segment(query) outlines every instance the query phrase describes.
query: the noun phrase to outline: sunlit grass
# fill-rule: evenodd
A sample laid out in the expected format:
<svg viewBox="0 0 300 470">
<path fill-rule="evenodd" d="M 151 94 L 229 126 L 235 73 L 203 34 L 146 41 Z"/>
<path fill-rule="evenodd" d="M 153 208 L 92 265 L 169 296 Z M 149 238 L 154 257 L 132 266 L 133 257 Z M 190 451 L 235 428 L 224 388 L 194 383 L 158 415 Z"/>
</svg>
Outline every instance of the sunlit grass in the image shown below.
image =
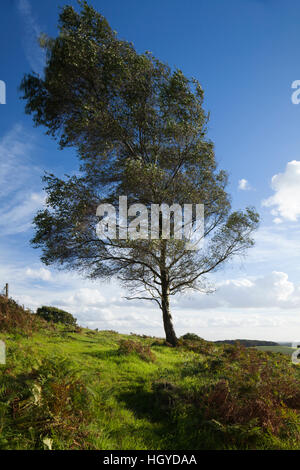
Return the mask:
<svg viewBox="0 0 300 470">
<path fill-rule="evenodd" d="M 234 371 L 241 373 L 240 361 L 247 361 L 247 354 L 242 351 L 240 359 L 232 360 L 225 353 L 226 346 L 219 346 L 204 342 L 199 351 L 196 343 L 175 348 L 167 347 L 162 340 L 115 333 L 108 331 L 95 331 L 84 329 L 75 333 L 60 325 L 52 330 L 41 330 L 30 335 L 0 333 L 0 338 L 6 342 L 7 352 L 7 364 L 0 366 L 0 449 L 45 449 L 44 438 L 50 438 L 53 449 L 144 449 L 291 448 L 300 448 L 299 441 L 300 421 L 292 410 L 287 420 L 292 430 L 277 436 L 265 431 L 254 423 L 235 427 L 222 425 L 222 416 L 216 421 L 201 411 L 201 397 L 207 387 L 214 386 L 228 376 L 228 380 L 235 380 Z M 138 352 L 120 354 L 120 344 L 121 340 L 131 340 L 151 348 L 151 360 L 143 359 Z M 40 388 L 40 399 L 33 394 L 37 383 Z M 57 403 L 51 401 L 52 389 L 57 395 Z M 75 392 L 68 398 L 68 382 Z M 65 418 L 64 403 L 71 403 Z M 77 420 L 73 430 L 72 413 Z M 59 404 L 65 393 L 66 401 Z M 35 416 L 39 416 L 40 422 L 34 421 Z M 62 367 L 61 374 L 57 371 L 57 367 Z M 69 382 L 64 380 L 70 374 Z M 11 390 L 12 386 L 16 388 L 15 392 Z"/>
</svg>

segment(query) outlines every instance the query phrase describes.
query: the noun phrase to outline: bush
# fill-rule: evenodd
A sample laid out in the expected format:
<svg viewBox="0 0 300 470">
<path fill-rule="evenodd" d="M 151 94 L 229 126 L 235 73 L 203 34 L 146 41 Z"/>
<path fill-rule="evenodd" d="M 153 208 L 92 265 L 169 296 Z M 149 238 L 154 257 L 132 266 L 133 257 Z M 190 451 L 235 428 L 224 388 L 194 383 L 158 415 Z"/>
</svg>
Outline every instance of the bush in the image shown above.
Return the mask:
<svg viewBox="0 0 300 470">
<path fill-rule="evenodd" d="M 177 346 L 178 348 L 182 348 L 189 351 L 193 351 L 195 353 L 208 355 L 213 354 L 215 353 L 216 347 L 213 343 L 205 340 L 201 338 L 196 335 L 189 333 L 179 339 L 178 342 Z"/>
<path fill-rule="evenodd" d="M 91 418 L 92 397 L 85 383 L 79 377 L 77 372 L 72 369 L 72 363 L 62 357 L 55 356 L 42 360 L 39 367 L 25 374 L 14 375 L 9 368 L 4 369 L 1 374 L 0 413 L 1 428 L 0 447 L 6 449 L 19 449 L 19 442 L 27 442 L 29 447 L 36 449 L 42 449 L 47 442 L 55 448 L 65 448 L 74 449 L 79 448 L 84 449 L 89 447 L 88 436 L 85 428 Z"/>
<path fill-rule="evenodd" d="M 199 341 L 203 341 L 203 339 L 196 334 L 194 333 L 186 333 L 186 334 L 180 337 L 180 339 L 184 340 Z"/>
<path fill-rule="evenodd" d="M 48 322 L 60 323 L 64 324 L 68 326 L 76 326 L 76 320 L 73 316 L 73 315 L 68 312 L 65 311 L 54 307 L 46 306 L 42 306 L 42 307 L 37 309 L 37 315 L 42 318 Z"/>
<path fill-rule="evenodd" d="M 119 344 L 120 344 L 118 352 L 122 355 L 125 354 L 125 355 L 133 353 L 135 353 L 142 359 L 146 361 L 150 361 L 153 362 L 157 359 L 156 358 L 155 354 L 151 351 L 150 346 L 144 345 L 142 343 L 133 341 L 134 340 L 121 340 Z"/>
<path fill-rule="evenodd" d="M 279 446 L 282 439 L 287 439 L 290 445 L 300 445 L 300 381 L 298 368 L 293 365 L 289 357 L 273 353 L 268 353 L 238 345 L 219 347 L 219 351 L 201 358 L 196 356 L 185 364 L 180 371 L 183 381 L 179 385 L 168 383 L 164 377 L 152 385 L 155 403 L 160 404 L 161 412 L 168 412 L 177 429 L 192 441 L 193 448 L 198 448 L 199 443 L 215 449 L 231 445 L 235 448 L 256 448 L 264 442 L 267 448 Z M 191 428 L 195 431 L 195 436 L 190 436 Z M 211 441 L 206 440 L 207 435 Z"/>
<path fill-rule="evenodd" d="M 30 310 L 25 309 L 12 299 L 0 295 L 0 332 L 17 333 L 32 334 L 32 332 L 37 330 L 42 327 L 46 325 L 42 318 L 37 318 L 36 315 L 32 314 Z"/>
<path fill-rule="evenodd" d="M 278 436 L 286 426 L 288 422 L 295 421 L 299 423 L 300 401 L 299 397 L 300 381 L 291 362 L 289 357 L 274 355 L 269 355 L 265 353 L 237 346 L 232 349 L 231 355 L 233 362 L 220 361 L 219 380 L 202 392 L 201 402 L 205 405 L 205 419 L 216 419 L 226 426 L 235 424 L 244 425 L 253 421 L 266 431 Z M 238 369 L 234 363 L 238 361 Z"/>
</svg>

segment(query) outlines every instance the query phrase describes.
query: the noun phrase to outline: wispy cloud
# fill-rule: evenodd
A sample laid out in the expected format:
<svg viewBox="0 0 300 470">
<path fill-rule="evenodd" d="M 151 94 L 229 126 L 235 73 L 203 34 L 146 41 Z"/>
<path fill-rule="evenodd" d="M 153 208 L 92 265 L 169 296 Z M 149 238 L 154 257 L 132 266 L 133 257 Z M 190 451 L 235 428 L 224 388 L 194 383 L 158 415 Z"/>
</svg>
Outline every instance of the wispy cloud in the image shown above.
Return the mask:
<svg viewBox="0 0 300 470">
<path fill-rule="evenodd" d="M 44 194 L 40 189 L 41 185 L 40 176 L 42 171 L 31 163 L 29 156 L 33 148 L 33 144 L 30 137 L 21 126 L 17 125 L 7 134 L 0 141 L 0 236 L 7 235 L 23 232 L 30 228 L 33 215 L 42 205 L 44 200 Z"/>
<path fill-rule="evenodd" d="M 38 38 L 42 31 L 35 18 L 29 0 L 18 0 L 17 7 L 24 24 L 24 31 L 23 44 L 25 51 L 26 56 L 29 63 L 34 72 L 39 73 L 37 74 L 42 75 L 45 62 L 45 53 L 40 47 L 38 43 Z"/>
</svg>

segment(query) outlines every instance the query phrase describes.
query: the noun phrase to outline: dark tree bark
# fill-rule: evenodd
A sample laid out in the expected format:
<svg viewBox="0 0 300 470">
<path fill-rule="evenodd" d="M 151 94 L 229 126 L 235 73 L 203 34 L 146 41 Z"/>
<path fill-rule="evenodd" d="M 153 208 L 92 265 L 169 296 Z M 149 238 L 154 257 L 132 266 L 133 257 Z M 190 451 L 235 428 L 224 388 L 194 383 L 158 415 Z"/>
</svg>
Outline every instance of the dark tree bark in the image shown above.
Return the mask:
<svg viewBox="0 0 300 470">
<path fill-rule="evenodd" d="M 171 314 L 170 309 L 170 304 L 169 300 L 170 292 L 169 275 L 166 268 L 166 244 L 165 240 L 162 244 L 161 255 L 160 260 L 161 264 L 160 268 L 161 278 L 161 306 L 163 317 L 163 321 L 166 338 L 166 341 L 173 346 L 177 346 L 177 339 L 174 328 Z"/>
<path fill-rule="evenodd" d="M 174 330 L 171 313 L 170 314 L 169 295 L 169 288 L 166 282 L 166 285 L 162 285 L 162 295 L 161 302 L 163 317 L 164 328 L 166 336 L 166 341 L 172 345 L 175 346 L 177 345 L 177 338 Z"/>
</svg>

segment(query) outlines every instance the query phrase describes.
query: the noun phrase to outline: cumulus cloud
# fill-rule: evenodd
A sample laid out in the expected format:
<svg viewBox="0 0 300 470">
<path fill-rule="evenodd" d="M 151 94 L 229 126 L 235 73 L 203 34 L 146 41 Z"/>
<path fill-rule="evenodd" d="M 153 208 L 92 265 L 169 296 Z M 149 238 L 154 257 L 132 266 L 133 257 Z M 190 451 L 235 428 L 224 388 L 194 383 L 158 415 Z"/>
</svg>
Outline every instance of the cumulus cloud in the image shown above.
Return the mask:
<svg viewBox="0 0 300 470">
<path fill-rule="evenodd" d="M 186 299 L 182 298 L 182 301 L 177 303 L 176 308 L 190 308 L 194 309 L 219 308 L 238 308 L 242 309 L 261 308 L 275 308 L 292 309 L 300 307 L 300 289 L 290 281 L 287 274 L 283 272 L 274 271 L 264 276 L 252 279 L 244 278 L 223 281 L 218 283 L 215 293 L 210 295 L 198 294 Z"/>
<path fill-rule="evenodd" d="M 238 189 L 241 190 L 250 190 L 251 188 L 250 184 L 249 183 L 246 179 L 241 179 L 240 181 L 239 179 L 238 185 Z"/>
<path fill-rule="evenodd" d="M 290 280 L 285 272 L 275 271 L 264 276 L 248 278 L 242 277 L 219 281 L 215 294 L 208 295 L 193 295 L 176 298 L 172 306 L 176 334 L 181 335 L 189 331 L 208 339 L 243 338 L 279 340 L 295 340 L 295 332 L 299 330 L 300 289 L 298 285 Z M 10 290 L 12 296 L 21 303 L 34 310 L 41 305 L 53 305 L 68 311 L 76 317 L 79 324 L 92 328 L 111 329 L 124 333 L 133 332 L 163 337 L 164 334 L 160 310 L 153 303 L 129 302 L 121 297 L 125 294 L 116 281 L 109 284 L 81 279 L 78 274 L 52 270 L 39 265 L 16 267 L 0 265 L 0 284 L 11 279 Z"/>
<path fill-rule="evenodd" d="M 274 222 L 278 224 L 284 219 L 293 222 L 297 221 L 300 215 L 300 161 L 294 160 L 287 163 L 286 167 L 284 172 L 273 176 L 271 182 L 271 186 L 275 193 L 270 197 L 262 202 L 263 206 L 268 207 L 272 207 L 271 214 L 275 216 Z"/>
<path fill-rule="evenodd" d="M 92 288 L 84 287 L 86 288 L 81 288 L 77 290 L 73 295 L 68 296 L 62 301 L 65 306 L 68 306 L 78 308 L 102 307 L 107 305 L 107 299 L 100 292 L 97 288 Z M 115 298 L 111 298 L 111 304 L 113 304 Z"/>
<path fill-rule="evenodd" d="M 248 308 L 255 307 L 275 307 L 280 305 L 278 304 L 285 304 L 284 306 L 294 307 L 297 302 L 299 305 L 299 295 L 294 296 L 295 287 L 293 283 L 289 281 L 287 273 L 274 271 L 272 273 L 261 277 L 259 277 L 252 281 L 248 279 L 236 280 L 228 280 L 220 284 L 220 291 L 219 295 L 228 306 L 235 307 L 244 307 Z"/>
<path fill-rule="evenodd" d="M 38 280 L 46 281 L 50 281 L 52 278 L 52 276 L 51 271 L 45 268 L 41 267 L 40 269 L 36 269 L 28 268 L 26 269 L 25 273 L 28 278 L 32 278 Z"/>
</svg>

